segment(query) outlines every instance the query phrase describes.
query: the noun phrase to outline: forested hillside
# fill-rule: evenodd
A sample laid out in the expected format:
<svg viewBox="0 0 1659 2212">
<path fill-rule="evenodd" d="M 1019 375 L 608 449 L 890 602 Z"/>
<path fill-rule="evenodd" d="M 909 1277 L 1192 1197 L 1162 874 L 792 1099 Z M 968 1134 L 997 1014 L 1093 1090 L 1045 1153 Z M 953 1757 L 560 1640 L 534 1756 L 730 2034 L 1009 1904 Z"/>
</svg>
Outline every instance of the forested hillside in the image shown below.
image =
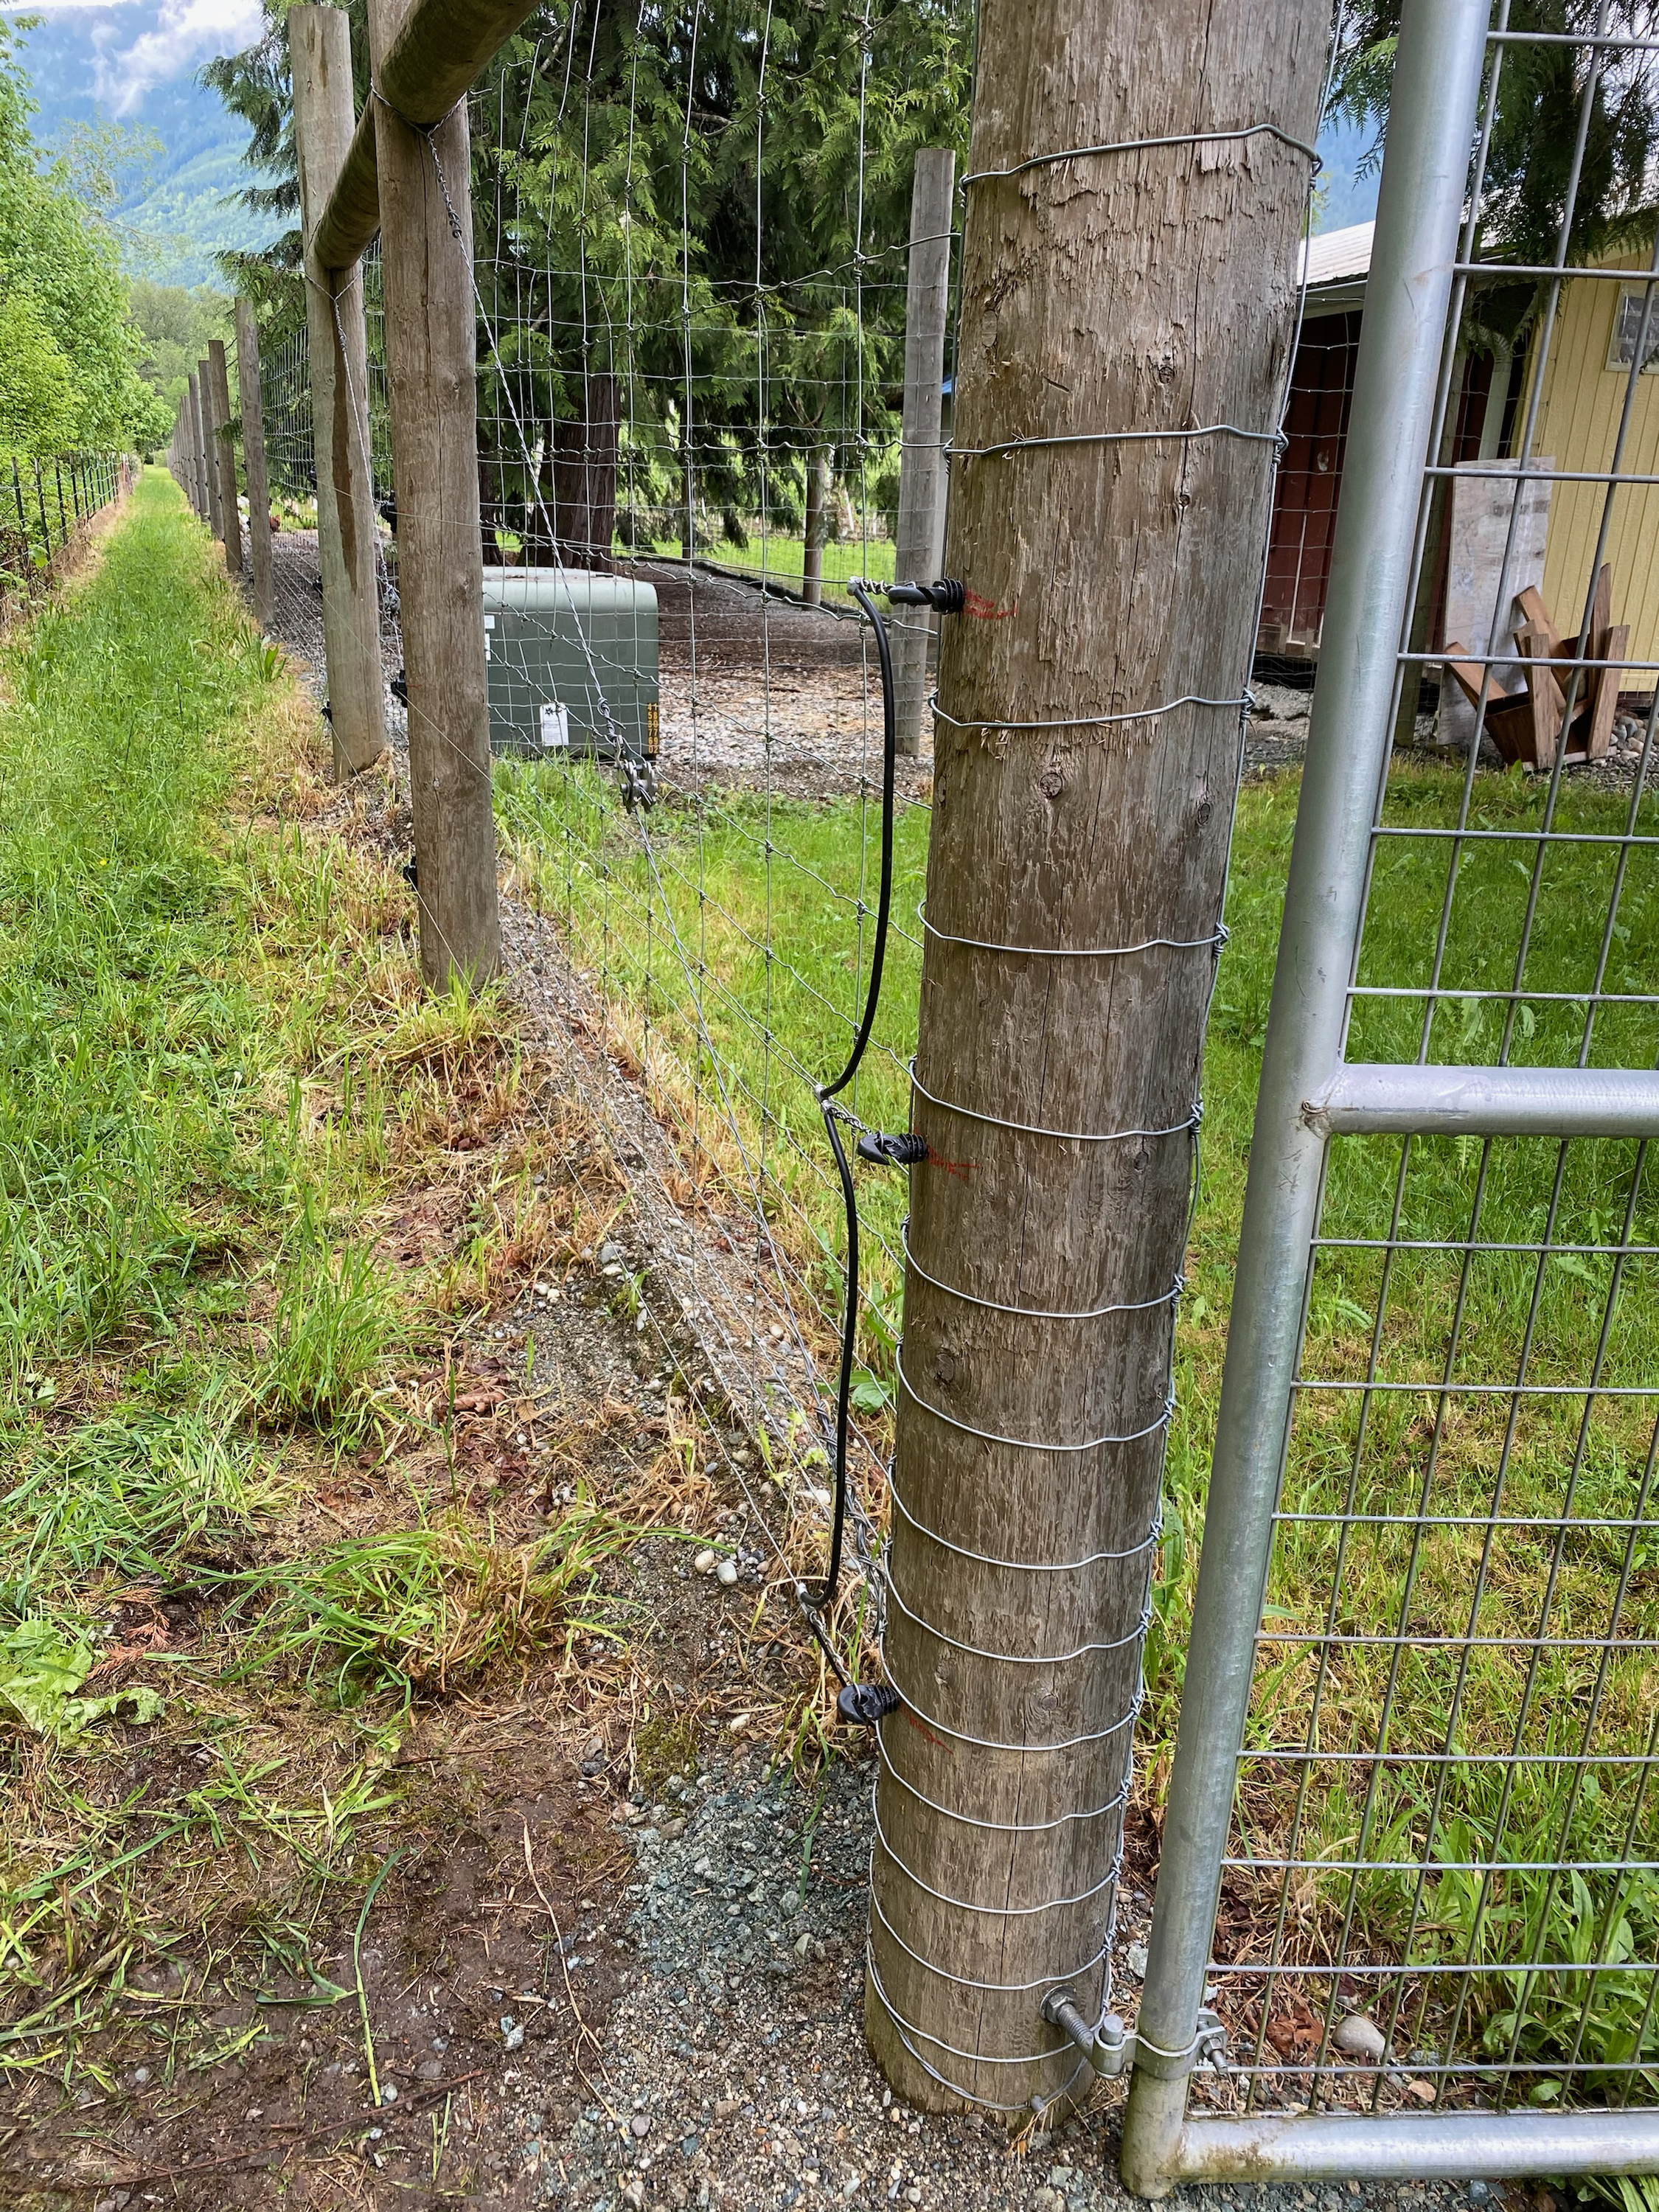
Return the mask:
<svg viewBox="0 0 1659 2212">
<path fill-rule="evenodd" d="M 10 24 L 0 21 L 0 454 L 46 454 L 78 447 L 96 449 L 150 445 L 167 434 L 166 406 L 140 377 L 140 340 L 129 319 L 127 289 L 112 229 L 87 209 L 65 166 L 45 157 L 33 134 L 33 104 Z"/>
<path fill-rule="evenodd" d="M 19 44 L 40 109 L 34 127 L 41 143 L 61 150 L 90 131 L 117 138 L 112 216 L 125 264 L 132 273 L 169 286 L 193 287 L 216 280 L 216 253 L 227 248 L 255 252 L 280 227 L 243 207 L 235 197 L 249 179 L 240 161 L 249 137 L 247 127 L 185 68 L 167 81 L 144 86 L 128 112 L 114 118 L 112 102 L 119 100 L 118 61 L 88 67 L 89 47 L 95 48 L 96 24 L 89 39 L 88 9 L 76 9 L 39 22 Z M 146 11 L 132 9 L 121 12 L 136 19 Z"/>
</svg>

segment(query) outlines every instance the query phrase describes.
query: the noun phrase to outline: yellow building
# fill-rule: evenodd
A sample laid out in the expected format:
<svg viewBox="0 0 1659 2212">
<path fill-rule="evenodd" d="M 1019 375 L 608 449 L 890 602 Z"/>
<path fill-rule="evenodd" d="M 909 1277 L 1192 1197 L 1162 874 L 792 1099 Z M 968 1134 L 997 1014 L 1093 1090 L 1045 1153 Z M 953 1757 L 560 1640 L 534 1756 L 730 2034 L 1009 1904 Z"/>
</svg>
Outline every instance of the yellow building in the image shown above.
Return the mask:
<svg viewBox="0 0 1659 2212">
<path fill-rule="evenodd" d="M 1471 477 L 1456 487 L 1458 518 L 1440 540 L 1429 630 L 1433 645 L 1455 635 L 1467 648 L 1483 651 L 1496 575 L 1506 567 L 1504 551 L 1511 495 L 1491 474 L 1522 446 L 1541 366 L 1541 391 L 1528 450 L 1553 476 L 1605 477 L 1617 465 L 1623 479 L 1659 477 L 1659 288 L 1650 315 L 1644 366 L 1619 442 L 1645 289 L 1646 260 L 1635 253 L 1609 258 L 1603 270 L 1567 278 L 1547 334 L 1541 315 L 1529 331 L 1517 374 L 1478 352 L 1465 359 L 1442 454 Z M 1316 237 L 1309 255 L 1306 312 L 1286 414 L 1287 451 L 1279 476 L 1260 650 L 1296 657 L 1316 658 L 1373 234 L 1370 223 Z M 1612 623 L 1630 624 L 1629 659 L 1659 663 L 1659 483 L 1559 481 L 1529 493 L 1511 581 L 1538 584 L 1559 632 L 1575 635 L 1583 617 L 1604 517 L 1607 529 L 1602 556 L 1612 567 Z M 1654 672 L 1633 666 L 1620 688 L 1639 695 L 1655 689 Z"/>
<path fill-rule="evenodd" d="M 1620 451 L 1620 426 L 1644 294 L 1645 258 L 1617 256 L 1605 265 L 1632 272 L 1628 285 L 1606 276 L 1581 276 L 1565 284 L 1546 362 L 1532 452 L 1552 458 L 1559 472 L 1607 473 L 1617 465 L 1622 476 L 1659 477 L 1659 289 L 1650 314 L 1644 369 L 1638 380 Z M 1604 558 L 1612 563 L 1612 620 L 1631 625 L 1630 655 L 1633 660 L 1659 660 L 1659 484 L 1557 482 L 1553 490 L 1546 550 L 1544 597 L 1560 629 L 1575 632 L 1583 616 L 1598 539 L 1607 520 Z M 1633 670 L 1622 688 L 1638 692 L 1652 690 L 1654 677 Z M 1531 403 L 1535 371 L 1528 376 L 1517 418 L 1517 437 Z M 1535 363 L 1544 338 L 1540 321 L 1529 350 Z"/>
</svg>

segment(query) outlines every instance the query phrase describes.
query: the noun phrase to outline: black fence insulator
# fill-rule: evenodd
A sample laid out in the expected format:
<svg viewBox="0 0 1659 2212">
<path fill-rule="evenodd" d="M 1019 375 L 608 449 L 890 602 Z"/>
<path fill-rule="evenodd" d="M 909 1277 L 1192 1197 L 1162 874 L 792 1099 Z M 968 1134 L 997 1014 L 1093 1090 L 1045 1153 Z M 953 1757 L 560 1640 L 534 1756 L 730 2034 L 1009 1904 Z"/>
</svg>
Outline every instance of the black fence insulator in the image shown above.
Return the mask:
<svg viewBox="0 0 1659 2212">
<path fill-rule="evenodd" d="M 409 704 L 409 696 L 406 669 L 400 668 L 390 680 L 388 687 L 392 696 L 407 712 Z"/>
<path fill-rule="evenodd" d="M 930 1157 L 927 1140 L 915 1132 L 893 1133 L 868 1131 L 859 1137 L 856 1149 L 859 1158 L 873 1164 L 886 1166 L 908 1166 L 921 1164 Z"/>
<path fill-rule="evenodd" d="M 323 720 L 331 726 L 333 718 L 332 714 L 331 700 L 325 699 L 320 710 Z"/>
<path fill-rule="evenodd" d="M 930 583 L 917 581 L 895 583 L 885 590 L 890 604 L 910 605 L 927 605 L 941 615 L 960 613 L 965 605 L 966 586 L 960 580 L 941 579 Z"/>
<path fill-rule="evenodd" d="M 898 1692 L 890 1685 L 849 1683 L 843 1686 L 837 1696 L 837 1712 L 842 1720 L 853 1724 L 874 1726 L 879 1720 L 897 1709 L 902 1702 Z"/>
<path fill-rule="evenodd" d="M 412 856 L 403 868 L 402 872 L 404 878 L 411 889 L 418 890 L 417 860 Z"/>
<path fill-rule="evenodd" d="M 311 578 L 311 586 L 316 596 L 320 599 L 324 595 L 324 588 L 320 575 Z"/>
</svg>

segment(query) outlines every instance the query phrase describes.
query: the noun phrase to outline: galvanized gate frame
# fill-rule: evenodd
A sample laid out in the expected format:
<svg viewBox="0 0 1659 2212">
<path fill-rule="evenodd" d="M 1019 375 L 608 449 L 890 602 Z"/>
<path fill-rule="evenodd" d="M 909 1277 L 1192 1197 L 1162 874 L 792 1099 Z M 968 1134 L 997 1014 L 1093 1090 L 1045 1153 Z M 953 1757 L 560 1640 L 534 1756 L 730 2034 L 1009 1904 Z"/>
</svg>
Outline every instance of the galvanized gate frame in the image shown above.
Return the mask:
<svg viewBox="0 0 1659 2212">
<path fill-rule="evenodd" d="M 1122 2150 L 1122 2176 L 1137 2194 L 1158 2197 L 1184 2179 L 1369 2176 L 1404 2179 L 1578 2172 L 1659 2172 L 1659 2111 L 1187 2113 L 1191 2068 L 1203 2037 L 1206 1984 L 1288 1437 L 1328 1139 L 1336 1133 L 1406 1132 L 1503 1136 L 1659 1136 L 1659 1073 L 1345 1063 L 1342 1048 L 1366 890 L 1368 848 L 1389 764 L 1400 682 L 1426 656 L 1407 653 L 1428 451 L 1450 381 L 1449 309 L 1475 234 L 1465 204 L 1491 19 L 1487 0 L 1405 0 L 1332 574 L 1261 1078 L 1197 1595 Z M 1500 8 L 1495 47 L 1507 38 L 1507 3 Z"/>
</svg>

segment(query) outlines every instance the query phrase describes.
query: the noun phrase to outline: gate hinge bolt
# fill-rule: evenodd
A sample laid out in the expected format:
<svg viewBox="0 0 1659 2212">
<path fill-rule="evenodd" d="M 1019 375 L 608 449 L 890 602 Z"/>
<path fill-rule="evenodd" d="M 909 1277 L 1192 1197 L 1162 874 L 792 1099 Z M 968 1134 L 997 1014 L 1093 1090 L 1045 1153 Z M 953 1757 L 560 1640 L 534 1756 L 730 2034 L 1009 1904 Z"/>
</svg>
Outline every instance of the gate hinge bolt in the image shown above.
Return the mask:
<svg viewBox="0 0 1659 2212">
<path fill-rule="evenodd" d="M 1181 2053 L 1167 2052 L 1138 2037 L 1114 2011 L 1107 2013 L 1091 2027 L 1070 1988 L 1061 1987 L 1051 1991 L 1041 2007 L 1042 2019 L 1059 2028 L 1087 2058 L 1097 2075 L 1116 2077 L 1135 2067 L 1162 2078 L 1180 2078 L 1202 2066 L 1221 2073 L 1227 2070 L 1226 2031 L 1218 2014 L 1206 2008 L 1200 2012 L 1192 2045 Z"/>
</svg>

